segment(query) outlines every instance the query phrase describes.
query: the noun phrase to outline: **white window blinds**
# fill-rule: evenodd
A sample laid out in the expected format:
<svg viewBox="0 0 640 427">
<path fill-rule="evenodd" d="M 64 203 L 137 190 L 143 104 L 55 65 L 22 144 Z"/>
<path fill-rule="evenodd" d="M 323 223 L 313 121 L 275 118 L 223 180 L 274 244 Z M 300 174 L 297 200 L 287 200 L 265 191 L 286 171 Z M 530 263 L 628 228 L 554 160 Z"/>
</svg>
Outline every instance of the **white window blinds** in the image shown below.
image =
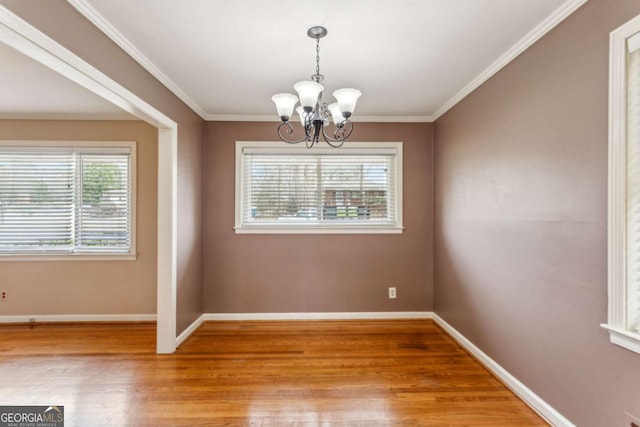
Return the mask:
<svg viewBox="0 0 640 427">
<path fill-rule="evenodd" d="M 54 250 L 67 247 L 72 244 L 74 185 L 74 163 L 71 151 L 52 152 L 20 151 L 4 150 L 0 155 L 0 251 Z"/>
<path fill-rule="evenodd" d="M 284 226 L 303 227 L 396 226 L 398 222 L 397 149 L 350 150 L 346 149 L 277 149 L 246 147 L 242 150 L 241 173 L 241 209 L 240 216 L 241 226 Z"/>
<path fill-rule="evenodd" d="M 626 298 L 627 318 L 627 329 L 640 333 L 640 49 L 640 40 L 637 35 L 630 39 L 628 46 L 630 51 L 628 55 L 627 66 L 627 192 L 627 292 Z"/>
<path fill-rule="evenodd" d="M 91 154 L 85 153 L 78 156 L 78 173 L 81 185 L 77 185 L 78 193 L 78 198 L 76 217 L 76 246 L 83 251 L 128 251 L 130 244 L 130 211 L 131 207 L 130 176 L 130 156 L 126 154 Z"/>
<path fill-rule="evenodd" d="M 126 148 L 62 147 L 14 147 L 0 146 L 0 253 L 22 254 L 37 253 L 128 253 L 131 248 L 132 203 L 131 198 L 131 150 Z"/>
</svg>

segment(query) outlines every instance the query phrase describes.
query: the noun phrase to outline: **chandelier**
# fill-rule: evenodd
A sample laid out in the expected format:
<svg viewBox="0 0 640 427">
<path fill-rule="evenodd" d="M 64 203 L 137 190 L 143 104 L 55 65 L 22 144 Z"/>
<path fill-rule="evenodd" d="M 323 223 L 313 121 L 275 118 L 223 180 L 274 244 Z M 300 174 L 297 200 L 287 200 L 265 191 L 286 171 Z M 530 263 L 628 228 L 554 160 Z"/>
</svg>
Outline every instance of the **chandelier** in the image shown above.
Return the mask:
<svg viewBox="0 0 640 427">
<path fill-rule="evenodd" d="M 328 105 L 322 101 L 323 85 L 319 83 L 324 80 L 324 76 L 320 73 L 319 58 L 320 46 L 320 39 L 327 35 L 327 30 L 321 26 L 314 26 L 307 31 L 307 35 L 316 40 L 316 73 L 311 76 L 311 81 L 302 81 L 295 84 L 294 89 L 299 96 L 287 93 L 276 94 L 272 98 L 282 122 L 277 129 L 278 135 L 282 141 L 292 144 L 304 142 L 309 149 L 319 142 L 321 136 L 332 147 L 340 147 L 353 131 L 353 125 L 350 120 L 361 92 L 357 89 L 349 88 L 338 89 L 332 93 L 337 102 Z M 294 108 L 299 100 L 301 105 L 295 108 L 304 130 L 304 137 L 297 140 L 288 138 L 293 136 L 294 128 L 290 121 Z M 330 123 L 330 116 L 336 128 L 329 135 L 325 129 Z"/>
</svg>

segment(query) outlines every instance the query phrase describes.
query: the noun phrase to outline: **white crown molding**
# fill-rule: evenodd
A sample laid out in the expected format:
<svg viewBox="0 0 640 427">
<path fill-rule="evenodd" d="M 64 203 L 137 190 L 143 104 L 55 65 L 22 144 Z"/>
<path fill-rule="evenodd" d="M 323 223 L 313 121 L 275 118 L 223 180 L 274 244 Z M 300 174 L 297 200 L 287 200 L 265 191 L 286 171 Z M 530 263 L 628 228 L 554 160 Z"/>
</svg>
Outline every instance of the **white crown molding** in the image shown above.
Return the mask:
<svg viewBox="0 0 640 427">
<path fill-rule="evenodd" d="M 351 121 L 356 122 L 370 122 L 393 123 L 430 123 L 434 121 L 433 116 L 359 116 Z M 235 122 L 239 121 L 248 122 L 280 122 L 276 115 L 236 115 L 214 114 L 208 114 L 204 117 L 206 121 L 226 121 Z"/>
<path fill-rule="evenodd" d="M 371 122 L 394 123 L 430 123 L 434 121 L 434 118 L 431 116 L 360 116 L 353 118 L 352 122 Z"/>
<path fill-rule="evenodd" d="M 168 89 L 188 106 L 198 115 L 205 120 L 207 115 L 205 111 L 165 74 L 139 50 L 92 6 L 85 0 L 67 0 L 74 8 L 99 29 L 108 37 L 158 80 Z"/>
<path fill-rule="evenodd" d="M 8 315 L 0 316 L 0 324 L 29 323 L 56 323 L 79 322 L 155 322 L 158 317 L 154 314 L 78 314 L 56 315 L 40 315 L 34 314 L 32 315 Z"/>
<path fill-rule="evenodd" d="M 524 51 L 545 35 L 589 0 L 570 0 L 561 6 L 508 50 L 460 91 L 432 114 L 433 121 L 435 121 L 490 78 L 498 72 Z"/>
<path fill-rule="evenodd" d="M 207 121 L 218 121 L 241 122 L 280 122 L 276 114 L 270 115 L 244 115 L 222 114 L 206 114 L 203 118 Z"/>
<path fill-rule="evenodd" d="M 86 121 L 131 121 L 140 120 L 139 118 L 128 114 L 120 114 L 114 113 L 103 114 L 97 113 L 93 114 L 80 114 L 74 113 L 70 114 L 62 113 L 49 113 L 45 114 L 37 113 L 30 113 L 26 114 L 20 113 L 0 113 L 0 120 L 53 120 Z"/>
<path fill-rule="evenodd" d="M 463 335 L 438 315 L 434 313 L 432 317 L 435 323 L 439 326 L 457 342 L 461 346 L 483 365 L 512 391 L 541 416 L 554 426 L 561 427 L 575 427 L 574 424 L 522 383 L 505 369 L 481 350 Z"/>
</svg>

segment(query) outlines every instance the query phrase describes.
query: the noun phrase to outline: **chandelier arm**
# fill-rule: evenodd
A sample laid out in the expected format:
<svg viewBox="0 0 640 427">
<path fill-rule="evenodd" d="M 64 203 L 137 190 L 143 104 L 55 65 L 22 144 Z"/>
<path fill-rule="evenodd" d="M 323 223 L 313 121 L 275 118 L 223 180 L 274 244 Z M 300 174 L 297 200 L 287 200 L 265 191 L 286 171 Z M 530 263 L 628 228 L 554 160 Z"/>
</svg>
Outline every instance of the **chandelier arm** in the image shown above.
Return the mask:
<svg viewBox="0 0 640 427">
<path fill-rule="evenodd" d="M 304 121 L 305 142 L 306 148 L 312 148 L 314 144 L 313 136 L 314 128 L 312 116 L 313 112 L 307 114 Z"/>
<path fill-rule="evenodd" d="M 342 126 L 338 127 L 335 131 L 332 137 L 326 134 L 323 128 L 322 133 L 323 137 L 328 144 L 334 148 L 339 148 L 344 144 L 345 140 L 349 138 L 353 130 L 353 123 L 347 120 L 342 123 Z M 337 142 L 339 144 L 333 144 Z"/>
<path fill-rule="evenodd" d="M 334 148 L 339 148 L 344 144 L 344 140 L 340 141 L 333 141 L 337 143 L 336 144 L 332 143 L 332 139 L 328 137 L 324 131 L 323 130 L 323 135 L 326 143 L 330 146 Z"/>
<path fill-rule="evenodd" d="M 335 137 L 340 140 L 343 141 L 349 138 L 353 131 L 354 126 L 352 122 L 348 119 L 343 122 L 341 127 L 337 129 L 334 133 L 334 137 Z"/>
<path fill-rule="evenodd" d="M 306 136 L 298 140 L 290 140 L 286 137 L 292 135 L 294 130 L 292 125 L 288 122 L 283 122 L 277 127 L 277 132 L 280 139 L 284 142 L 291 144 L 297 144 L 301 142 L 305 141 L 309 138 Z"/>
</svg>

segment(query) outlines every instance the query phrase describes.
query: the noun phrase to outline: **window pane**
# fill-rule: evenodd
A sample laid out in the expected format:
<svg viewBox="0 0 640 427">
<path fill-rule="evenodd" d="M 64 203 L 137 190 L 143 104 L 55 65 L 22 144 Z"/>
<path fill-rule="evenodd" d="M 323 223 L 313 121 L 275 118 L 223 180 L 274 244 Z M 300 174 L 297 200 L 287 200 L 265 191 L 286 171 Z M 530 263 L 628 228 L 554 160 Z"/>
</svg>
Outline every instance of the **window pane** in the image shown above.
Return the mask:
<svg viewBox="0 0 640 427">
<path fill-rule="evenodd" d="M 89 147 L 12 147 L 2 146 L 0 150 L 0 253 L 77 253 L 81 252 L 102 253 L 128 253 L 131 248 L 131 181 L 130 148 Z"/>
<path fill-rule="evenodd" d="M 36 251 L 66 249 L 72 244 L 74 175 L 72 153 L 32 152 L 8 151 L 0 152 L 0 250 L 10 252 Z"/>
<path fill-rule="evenodd" d="M 393 224 L 394 220 L 393 192 L 394 186 L 394 155 L 298 155 L 244 154 L 243 159 L 243 223 L 248 224 L 268 223 L 277 225 L 296 224 L 312 224 L 325 223 L 329 224 L 360 223 Z"/>
<path fill-rule="evenodd" d="M 390 171 L 392 164 L 390 157 L 376 156 L 361 157 L 353 156 L 337 156 L 324 159 L 322 173 L 322 204 L 323 218 L 329 220 L 374 220 L 383 221 L 392 220 L 389 199 L 391 179 Z"/>
<path fill-rule="evenodd" d="M 628 55 L 627 66 L 627 162 L 627 285 L 627 329 L 640 333 L 640 125 L 639 121 L 640 113 L 640 50 L 636 50 Z"/>
<path fill-rule="evenodd" d="M 248 165 L 246 179 L 248 186 L 247 201 L 251 208 L 246 217 L 250 221 L 271 221 L 301 219 L 317 219 L 318 190 L 317 185 L 319 165 L 317 159 L 308 158 L 250 155 L 247 159 Z"/>
<path fill-rule="evenodd" d="M 129 155 L 107 155 L 81 154 L 78 159 L 81 178 L 81 187 L 79 194 L 78 211 L 76 217 L 76 246 L 84 251 L 99 250 L 128 250 L 130 242 L 130 226 L 129 222 L 130 202 L 130 178 Z"/>
</svg>

